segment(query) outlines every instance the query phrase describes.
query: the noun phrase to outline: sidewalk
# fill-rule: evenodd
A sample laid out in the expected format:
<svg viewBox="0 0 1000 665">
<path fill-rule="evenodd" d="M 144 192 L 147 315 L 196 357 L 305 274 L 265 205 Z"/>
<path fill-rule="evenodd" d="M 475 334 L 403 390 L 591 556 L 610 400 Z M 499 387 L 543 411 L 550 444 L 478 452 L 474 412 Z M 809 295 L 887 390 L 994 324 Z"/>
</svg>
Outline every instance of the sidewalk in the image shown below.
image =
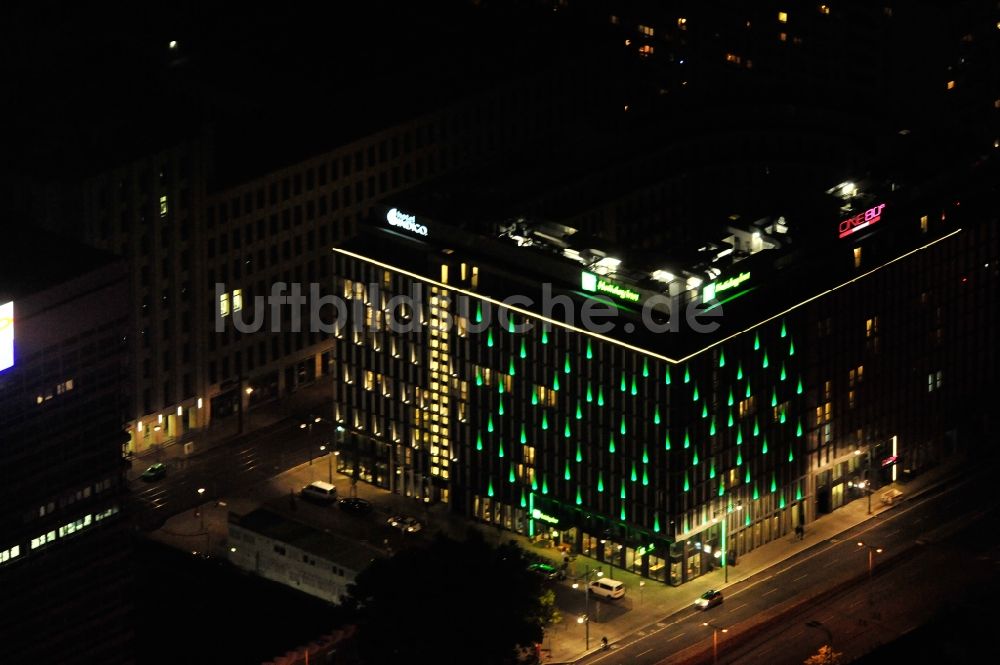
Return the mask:
<svg viewBox="0 0 1000 665">
<path fill-rule="evenodd" d="M 314 412 L 318 415 L 328 415 L 329 406 L 331 397 L 331 377 L 324 377 L 286 396 L 270 401 L 248 410 L 244 415 L 244 433 L 239 432 L 238 415 L 217 419 L 206 429 L 192 431 L 183 436 L 132 455 L 132 465 L 127 474 L 129 481 L 134 480 L 149 464 L 194 457 L 217 446 L 225 444 L 235 439 L 273 426 L 293 416 L 304 416 Z"/>
<path fill-rule="evenodd" d="M 745 580 L 849 529 L 894 508 L 882 504 L 878 496 L 892 486 L 904 492 L 904 502 L 934 487 L 960 469 L 961 460 L 954 459 L 921 475 L 904 485 L 897 483 L 882 488 L 872 496 L 872 514 L 868 514 L 868 500 L 861 498 L 807 525 L 803 541 L 791 534 L 761 546 L 740 557 L 737 566 L 729 567 L 727 583 L 724 570 L 713 571 L 679 587 L 673 587 L 579 555 L 570 565 L 571 576 L 582 578 L 586 566 L 603 570 L 605 574 L 625 583 L 627 590 L 626 597 L 616 602 L 628 610 L 616 619 L 605 623 L 590 620 L 590 651 L 585 650 L 585 626 L 576 622 L 576 616 L 564 615 L 562 621 L 547 631 L 543 648 L 551 654 L 544 663 L 572 663 L 600 649 L 600 637 L 606 636 L 610 644 L 645 628 L 655 628 L 657 623 L 677 612 L 691 607 L 695 599 L 709 589 L 723 590 Z M 523 547 L 550 557 L 557 563 L 562 563 L 562 553 L 550 548 L 540 549 L 534 546 L 524 537 L 515 536 Z"/>
</svg>

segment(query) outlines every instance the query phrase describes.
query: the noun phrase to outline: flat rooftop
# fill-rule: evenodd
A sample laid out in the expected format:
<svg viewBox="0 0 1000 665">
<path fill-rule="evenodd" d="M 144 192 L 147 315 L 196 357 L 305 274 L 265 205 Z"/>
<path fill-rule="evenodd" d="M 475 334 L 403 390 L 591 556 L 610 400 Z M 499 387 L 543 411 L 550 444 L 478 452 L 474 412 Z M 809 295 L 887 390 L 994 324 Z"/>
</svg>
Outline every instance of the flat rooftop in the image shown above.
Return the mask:
<svg viewBox="0 0 1000 665">
<path fill-rule="evenodd" d="M 18 299 L 43 291 L 109 264 L 120 261 L 116 256 L 74 241 L 65 237 L 30 228 L 24 228 L 8 225 L 2 231 L 3 238 L 0 242 L 0 303 Z"/>
<path fill-rule="evenodd" d="M 287 544 L 359 572 L 366 568 L 374 559 L 383 556 L 382 552 L 374 548 L 288 518 L 265 508 L 258 508 L 243 516 L 232 515 L 229 521 L 245 529 L 261 535 Z"/>
</svg>

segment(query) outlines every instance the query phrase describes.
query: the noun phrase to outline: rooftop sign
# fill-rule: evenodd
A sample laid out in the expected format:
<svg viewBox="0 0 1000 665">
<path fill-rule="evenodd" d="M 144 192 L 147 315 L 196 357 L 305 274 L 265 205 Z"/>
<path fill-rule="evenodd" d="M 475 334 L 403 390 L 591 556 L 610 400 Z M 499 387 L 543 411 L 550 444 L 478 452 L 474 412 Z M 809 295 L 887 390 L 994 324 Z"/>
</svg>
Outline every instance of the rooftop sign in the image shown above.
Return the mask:
<svg viewBox="0 0 1000 665">
<path fill-rule="evenodd" d="M 0 305 L 0 372 L 8 369 L 14 365 L 14 312 L 13 301 Z"/>
<path fill-rule="evenodd" d="M 702 302 L 708 302 L 716 298 L 718 294 L 726 290 L 734 288 L 749 280 L 750 276 L 750 272 L 743 272 L 736 276 L 719 281 L 710 283 L 703 288 L 702 297 Z"/>
<path fill-rule="evenodd" d="M 840 222 L 839 227 L 839 238 L 844 238 L 852 234 L 880 221 L 881 214 L 886 204 L 882 203 L 871 208 L 864 212 Z"/>
<path fill-rule="evenodd" d="M 635 303 L 640 301 L 641 297 L 639 292 L 621 286 L 584 270 L 581 274 L 581 288 L 586 291 L 604 293 L 608 294 L 625 301 Z"/>
<path fill-rule="evenodd" d="M 417 223 L 415 216 L 406 214 L 398 210 L 398 208 L 392 208 L 387 212 L 386 219 L 390 226 L 401 228 L 414 234 L 427 237 L 428 233 L 428 226 Z"/>
</svg>

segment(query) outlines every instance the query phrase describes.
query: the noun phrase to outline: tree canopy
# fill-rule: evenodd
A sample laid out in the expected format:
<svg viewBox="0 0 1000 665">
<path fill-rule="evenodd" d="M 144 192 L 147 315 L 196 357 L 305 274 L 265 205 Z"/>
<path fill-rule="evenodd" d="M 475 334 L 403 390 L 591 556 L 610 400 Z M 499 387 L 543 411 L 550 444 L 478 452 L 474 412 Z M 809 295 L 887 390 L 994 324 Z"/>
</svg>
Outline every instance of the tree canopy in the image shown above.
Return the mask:
<svg viewBox="0 0 1000 665">
<path fill-rule="evenodd" d="M 357 644 L 360 655 L 365 663 L 440 663 L 457 662 L 487 665 L 515 662 L 519 648 L 531 648 L 542 640 L 544 626 L 556 618 L 552 593 L 546 591 L 542 580 L 527 570 L 529 562 L 515 543 L 492 548 L 475 532 L 463 541 L 439 537 L 427 548 L 407 548 L 391 558 L 377 561 L 359 575 L 350 589 L 346 604 L 355 614 L 358 625 Z"/>
</svg>

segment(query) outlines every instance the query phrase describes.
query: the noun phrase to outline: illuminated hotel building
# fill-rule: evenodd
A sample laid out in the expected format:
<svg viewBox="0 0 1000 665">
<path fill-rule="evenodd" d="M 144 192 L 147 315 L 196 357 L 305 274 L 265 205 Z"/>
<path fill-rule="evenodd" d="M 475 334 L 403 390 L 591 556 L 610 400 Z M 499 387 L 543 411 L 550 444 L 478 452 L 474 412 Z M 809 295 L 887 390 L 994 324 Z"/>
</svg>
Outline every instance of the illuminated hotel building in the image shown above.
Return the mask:
<svg viewBox="0 0 1000 665">
<path fill-rule="evenodd" d="M 123 462 L 128 322 L 126 265 L 108 254 L 60 239 L 8 230 L 0 247 L 0 616 L 0 647 L 4 663 L 48 662 L 71 663 L 133 663 L 132 643 L 130 554 L 132 532 L 122 514 L 125 483 Z"/>
<path fill-rule="evenodd" d="M 552 537 L 589 556 L 675 586 L 744 553 L 860 496 L 854 488 L 903 480 L 937 462 L 956 445 L 970 446 L 978 426 L 971 409 L 985 412 L 985 395 L 996 387 L 997 356 L 983 330 L 996 330 L 999 239 L 982 172 L 941 190 L 843 184 L 831 190 L 836 212 L 810 220 L 732 220 L 690 252 L 650 256 L 609 251 L 570 228 L 551 223 L 507 222 L 488 238 L 422 216 L 419 209 L 382 209 L 356 241 L 334 250 L 335 291 L 346 301 L 347 324 L 335 336 L 334 414 L 346 431 L 338 464 L 361 479 L 425 502 L 446 502 L 457 513 L 535 537 Z M 615 312 L 612 329 L 585 329 L 580 315 L 600 303 Z M 652 332 L 642 321 L 642 310 L 654 295 L 670 304 L 653 307 L 650 320 L 678 331 Z M 698 321 L 718 323 L 714 332 L 696 332 L 685 318 L 697 306 L 707 311 Z M 542 305 L 546 283 L 559 303 L 549 313 Z M 418 287 L 421 298 L 410 307 L 397 299 Z M 515 295 L 522 299 L 506 302 L 509 318 L 497 315 L 500 302 Z"/>
</svg>

